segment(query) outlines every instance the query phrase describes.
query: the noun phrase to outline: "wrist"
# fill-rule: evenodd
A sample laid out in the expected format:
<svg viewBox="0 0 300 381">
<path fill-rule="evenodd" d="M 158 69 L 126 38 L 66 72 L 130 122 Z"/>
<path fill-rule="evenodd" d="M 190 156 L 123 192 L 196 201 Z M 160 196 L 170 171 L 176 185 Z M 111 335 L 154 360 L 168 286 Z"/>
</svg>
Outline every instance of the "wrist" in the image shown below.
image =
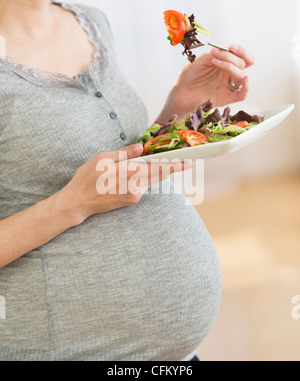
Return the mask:
<svg viewBox="0 0 300 381">
<path fill-rule="evenodd" d="M 172 116 L 176 114 L 178 116 L 177 121 L 180 123 L 190 114 L 196 111 L 200 105 L 208 101 L 210 98 L 206 95 L 201 94 L 201 91 L 199 90 L 196 95 L 192 89 L 176 83 L 172 89 L 169 95 L 164 108 L 157 121 L 164 124 L 168 123 Z"/>
<path fill-rule="evenodd" d="M 178 116 L 178 120 L 184 119 L 186 115 L 183 115 L 183 113 L 181 109 L 180 110 L 179 93 L 177 86 L 174 86 L 170 93 L 168 97 L 165 105 L 161 113 L 157 119 L 158 122 L 163 124 L 167 124 L 172 117 L 172 116 L 176 114 Z"/>
<path fill-rule="evenodd" d="M 170 93 L 167 99 L 166 103 L 162 112 L 159 117 L 158 122 L 165 124 L 171 119 L 173 115 L 177 115 L 177 121 L 180 123 L 185 119 L 188 114 L 194 111 L 192 103 L 192 100 L 189 100 L 186 94 L 188 94 L 188 90 L 184 90 L 181 85 L 175 84 Z"/>
<path fill-rule="evenodd" d="M 76 200 L 73 200 L 72 196 L 68 193 L 67 188 L 64 188 L 46 200 L 44 205 L 48 212 L 49 218 L 53 217 L 55 223 L 61 231 L 65 231 L 76 226 L 80 225 L 85 219 L 78 211 L 76 207 Z"/>
</svg>

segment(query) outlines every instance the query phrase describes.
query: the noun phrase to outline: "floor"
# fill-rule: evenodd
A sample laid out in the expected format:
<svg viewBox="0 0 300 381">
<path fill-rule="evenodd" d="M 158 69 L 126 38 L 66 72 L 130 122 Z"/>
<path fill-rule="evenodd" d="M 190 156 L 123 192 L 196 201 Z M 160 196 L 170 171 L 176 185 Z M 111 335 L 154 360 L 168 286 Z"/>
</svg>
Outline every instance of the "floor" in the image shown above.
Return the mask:
<svg viewBox="0 0 300 381">
<path fill-rule="evenodd" d="M 196 208 L 208 227 L 218 252 L 223 274 L 223 296 L 220 310 L 213 329 L 197 351 L 203 361 L 219 360 L 224 361 L 277 361 L 300 361 L 300 318 L 300 306 L 297 310 L 297 304 L 292 304 L 292 299 L 298 295 L 294 302 L 300 304 L 300 174 L 290 174 L 277 177 L 245 184 L 233 194 L 214 201 L 207 202 Z M 292 316 L 293 309 L 296 316 Z"/>
</svg>

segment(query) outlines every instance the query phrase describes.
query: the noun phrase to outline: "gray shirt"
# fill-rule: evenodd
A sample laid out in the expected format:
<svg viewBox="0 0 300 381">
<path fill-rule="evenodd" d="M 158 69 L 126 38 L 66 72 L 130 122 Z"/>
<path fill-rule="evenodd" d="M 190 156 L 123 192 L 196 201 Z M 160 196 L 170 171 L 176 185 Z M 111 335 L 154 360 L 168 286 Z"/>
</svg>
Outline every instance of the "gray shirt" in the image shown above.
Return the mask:
<svg viewBox="0 0 300 381">
<path fill-rule="evenodd" d="M 78 227 L 73 228 L 0 270 L 0 293 L 6 300 L 6 320 L 0 320 L 0 360 L 183 360 L 191 355 L 210 330 L 218 309 L 221 291 L 221 279 L 218 259 L 208 232 L 194 208 L 187 205 L 183 195 L 144 195 L 139 205 L 91 217 Z M 123 78 L 113 51 L 113 40 L 105 17 L 99 10 L 88 7 L 62 4 L 67 9 L 72 10 L 96 47 L 93 62 L 86 72 L 72 79 L 62 75 L 46 73 L 26 68 L 12 59 L 0 59 L 0 219 L 6 218 L 48 197 L 59 190 L 70 181 L 78 167 L 100 152 L 114 151 L 133 143 L 148 126 L 146 111 L 141 100 Z"/>
</svg>

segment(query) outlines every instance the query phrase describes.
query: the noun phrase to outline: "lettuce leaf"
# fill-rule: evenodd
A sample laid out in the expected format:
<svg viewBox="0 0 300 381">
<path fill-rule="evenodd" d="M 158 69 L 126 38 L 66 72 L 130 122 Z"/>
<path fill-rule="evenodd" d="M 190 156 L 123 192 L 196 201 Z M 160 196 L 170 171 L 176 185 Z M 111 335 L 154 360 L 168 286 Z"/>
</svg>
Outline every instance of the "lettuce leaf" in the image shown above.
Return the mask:
<svg viewBox="0 0 300 381">
<path fill-rule="evenodd" d="M 263 122 L 264 121 L 264 117 L 262 117 L 255 115 L 254 116 L 250 115 L 244 111 L 239 111 L 237 114 L 232 117 L 233 122 L 246 121 L 249 123 L 257 123 L 259 124 Z"/>
<path fill-rule="evenodd" d="M 167 125 L 163 126 L 161 126 L 160 130 L 159 130 L 156 132 L 151 132 L 150 134 L 152 138 L 159 137 L 157 136 L 163 135 L 167 133 L 169 129 L 169 126 Z"/>
<path fill-rule="evenodd" d="M 197 33 L 201 33 L 207 35 L 207 36 L 211 36 L 212 34 L 212 32 L 211 32 L 206 29 L 201 25 L 197 23 L 194 20 L 194 26 L 196 27 L 197 31 Z"/>
<path fill-rule="evenodd" d="M 232 136 L 234 137 L 242 134 L 246 132 L 245 128 L 244 128 L 237 126 L 233 125 L 229 125 L 223 129 L 224 132 L 230 136 Z"/>
<path fill-rule="evenodd" d="M 218 109 L 212 110 L 212 100 L 202 105 L 200 105 L 196 112 L 188 115 L 182 123 L 179 123 L 175 121 L 176 116 L 170 120 L 168 125 L 161 125 L 156 123 L 151 126 L 138 141 L 144 144 L 154 137 L 158 137 L 153 145 L 147 148 L 153 153 L 157 153 L 174 150 L 186 147 L 188 145 L 179 135 L 179 130 L 189 130 L 201 132 L 207 136 L 209 143 L 204 143 L 206 144 L 226 141 L 244 133 L 260 124 L 265 118 L 256 115 L 252 116 L 242 111 L 233 116 L 230 116 L 230 108 L 228 107 L 221 113 Z M 245 128 L 243 128 L 230 123 L 234 122 L 243 121 L 248 120 L 249 125 Z M 162 146 L 157 144 L 166 142 L 166 144 Z M 167 133 L 171 134 L 168 136 L 160 136 Z"/>
<path fill-rule="evenodd" d="M 259 123 L 253 122 L 251 123 L 245 128 L 247 131 L 257 126 L 258 124 L 259 126 Z"/>
<path fill-rule="evenodd" d="M 153 138 L 150 133 L 157 132 L 161 129 L 162 126 L 158 124 L 154 124 L 148 128 L 143 135 L 139 138 L 138 143 L 142 143 L 144 144 Z"/>
<path fill-rule="evenodd" d="M 188 127 L 186 125 L 186 119 L 180 124 L 176 122 L 174 122 L 170 128 L 169 127 L 168 133 L 173 133 L 180 130 L 188 130 Z"/>
<path fill-rule="evenodd" d="M 169 151 L 180 149 L 184 147 L 185 142 L 179 135 L 177 130 L 167 137 L 161 137 L 163 138 L 157 140 L 156 143 L 160 143 L 170 141 L 172 138 L 171 142 L 163 146 L 160 146 L 157 144 L 152 145 L 147 147 L 151 152 L 156 153 L 164 152 Z"/>
<path fill-rule="evenodd" d="M 210 132 L 203 130 L 198 131 L 200 132 L 206 135 L 206 136 L 209 140 L 210 143 L 213 143 L 225 141 L 233 139 L 233 137 L 231 136 L 218 134 Z"/>
<path fill-rule="evenodd" d="M 217 125 L 213 125 L 211 122 L 211 124 L 207 126 L 208 131 L 213 133 L 216 134 L 233 136 L 234 137 L 246 132 L 245 128 L 233 125 L 228 125 L 224 127 L 223 126 L 221 121 L 219 121 Z"/>
</svg>

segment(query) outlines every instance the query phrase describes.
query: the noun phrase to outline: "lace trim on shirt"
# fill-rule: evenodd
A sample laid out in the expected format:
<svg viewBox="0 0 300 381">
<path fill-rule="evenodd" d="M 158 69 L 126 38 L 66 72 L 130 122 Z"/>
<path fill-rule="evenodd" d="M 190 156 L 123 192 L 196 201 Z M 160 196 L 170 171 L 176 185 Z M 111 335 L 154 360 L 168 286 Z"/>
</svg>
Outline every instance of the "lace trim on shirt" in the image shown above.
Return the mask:
<svg viewBox="0 0 300 381">
<path fill-rule="evenodd" d="M 62 85 L 68 84 L 75 86 L 79 85 L 80 79 L 85 73 L 92 72 L 96 79 L 99 79 L 99 71 L 107 65 L 108 59 L 108 52 L 101 40 L 101 33 L 96 23 L 89 18 L 85 12 L 78 7 L 72 4 L 69 4 L 53 2 L 54 4 L 58 4 L 67 10 L 74 12 L 82 28 L 87 32 L 89 40 L 94 46 L 94 51 L 92 61 L 85 72 L 79 74 L 73 77 L 64 74 L 48 72 L 33 68 L 29 68 L 24 65 L 19 63 L 15 58 L 9 57 L 0 57 L 0 63 L 26 79 L 36 82 L 41 85 L 49 83 L 53 84 L 54 83 Z"/>
</svg>

